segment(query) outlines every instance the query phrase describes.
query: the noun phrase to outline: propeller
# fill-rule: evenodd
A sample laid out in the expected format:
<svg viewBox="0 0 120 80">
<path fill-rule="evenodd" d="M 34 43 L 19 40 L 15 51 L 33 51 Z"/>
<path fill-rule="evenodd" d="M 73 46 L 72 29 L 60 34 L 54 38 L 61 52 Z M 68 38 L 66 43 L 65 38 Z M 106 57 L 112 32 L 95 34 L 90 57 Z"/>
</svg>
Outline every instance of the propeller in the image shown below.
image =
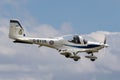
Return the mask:
<svg viewBox="0 0 120 80">
<path fill-rule="evenodd" d="M 107 40 L 105 36 L 104 43 L 105 45 Z"/>
<path fill-rule="evenodd" d="M 107 43 L 106 45 L 107 39 L 105 35 L 104 44 L 105 47 L 109 47 L 109 45 Z"/>
</svg>

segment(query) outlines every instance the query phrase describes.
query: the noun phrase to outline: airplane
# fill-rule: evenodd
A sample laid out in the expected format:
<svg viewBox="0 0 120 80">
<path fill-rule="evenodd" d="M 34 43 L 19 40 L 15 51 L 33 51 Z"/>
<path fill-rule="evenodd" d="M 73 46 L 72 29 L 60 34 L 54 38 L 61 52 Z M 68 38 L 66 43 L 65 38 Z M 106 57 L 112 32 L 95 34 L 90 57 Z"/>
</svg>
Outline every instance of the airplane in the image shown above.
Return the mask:
<svg viewBox="0 0 120 80">
<path fill-rule="evenodd" d="M 98 58 L 93 54 L 95 53 L 102 49 L 103 48 L 107 47 L 110 45 L 106 44 L 106 35 L 101 42 L 96 42 L 95 40 L 95 42 L 84 39 L 83 36 L 77 35 L 68 35 L 59 37 L 49 38 L 38 38 L 26 37 L 23 27 L 21 25 L 18 20 L 10 20 L 9 36 L 9 38 L 15 40 L 12 42 L 17 43 L 33 44 L 35 44 L 39 46 L 39 47 L 44 46 L 55 49 L 62 55 L 66 57 L 66 58 L 70 58 L 74 60 L 74 61 L 78 61 L 81 57 L 78 54 L 78 53 L 85 52 L 89 55 L 84 57 L 87 58 L 91 60 L 92 61 L 94 61 Z"/>
</svg>

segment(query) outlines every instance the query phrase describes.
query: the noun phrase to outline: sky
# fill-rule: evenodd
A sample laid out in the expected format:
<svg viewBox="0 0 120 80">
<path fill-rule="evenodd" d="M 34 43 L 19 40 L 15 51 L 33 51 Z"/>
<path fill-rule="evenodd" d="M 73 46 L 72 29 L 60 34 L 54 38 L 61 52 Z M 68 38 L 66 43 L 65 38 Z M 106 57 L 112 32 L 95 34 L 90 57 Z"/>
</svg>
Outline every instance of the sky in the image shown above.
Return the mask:
<svg viewBox="0 0 120 80">
<path fill-rule="evenodd" d="M 54 0 L 0 0 L 0 80 L 67 80 L 67 79 L 71 80 L 75 79 L 76 80 L 111 80 L 120 80 L 120 57 L 119 59 L 120 53 L 119 55 L 120 51 L 118 48 L 120 47 L 120 37 L 120 4 L 119 6 L 120 2 L 119 0 L 75 0 L 77 1 L 69 0 L 58 0 L 60 1 Z M 15 19 L 19 20 L 24 29 L 27 36 L 40 37 L 52 37 L 64 35 L 69 34 L 84 34 L 91 35 L 95 34 L 99 32 L 104 33 L 107 37 L 107 42 L 110 46 L 111 47 L 101 50 L 98 54 L 94 54 L 99 58 L 94 62 L 93 62 L 83 57 L 88 54 L 78 54 L 83 58 L 77 62 L 75 62 L 71 59 L 67 59 L 63 56 L 59 54 L 56 50 L 45 47 L 38 48 L 36 45 L 14 44 L 11 39 L 8 38 L 9 28 L 9 20 L 11 19 Z"/>
</svg>

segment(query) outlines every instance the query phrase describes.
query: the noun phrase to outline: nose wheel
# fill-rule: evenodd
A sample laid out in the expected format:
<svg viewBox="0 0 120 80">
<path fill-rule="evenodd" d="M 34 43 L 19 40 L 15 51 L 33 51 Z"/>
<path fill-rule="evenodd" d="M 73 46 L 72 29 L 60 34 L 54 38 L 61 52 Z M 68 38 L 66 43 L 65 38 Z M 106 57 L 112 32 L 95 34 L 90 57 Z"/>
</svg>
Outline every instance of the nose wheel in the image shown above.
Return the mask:
<svg viewBox="0 0 120 80">
<path fill-rule="evenodd" d="M 95 61 L 97 59 L 90 59 L 91 61 Z"/>
</svg>

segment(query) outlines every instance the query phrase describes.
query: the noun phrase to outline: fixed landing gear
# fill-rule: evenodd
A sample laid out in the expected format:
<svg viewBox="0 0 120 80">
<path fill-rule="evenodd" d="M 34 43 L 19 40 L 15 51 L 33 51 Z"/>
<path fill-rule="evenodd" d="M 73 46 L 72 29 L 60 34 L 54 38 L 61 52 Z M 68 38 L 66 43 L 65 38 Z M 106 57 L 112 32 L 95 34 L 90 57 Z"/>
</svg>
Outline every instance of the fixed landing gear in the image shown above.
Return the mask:
<svg viewBox="0 0 120 80">
<path fill-rule="evenodd" d="M 90 59 L 91 61 L 95 61 L 97 59 Z"/>
<path fill-rule="evenodd" d="M 65 57 L 68 58 L 71 56 L 68 54 L 66 54 Z"/>
<path fill-rule="evenodd" d="M 74 53 L 73 52 L 74 56 L 70 57 L 73 58 L 74 61 L 78 61 L 80 58 L 81 57 L 76 55 L 78 54 Z"/>
<path fill-rule="evenodd" d="M 72 56 L 71 59 L 72 57 L 74 61 L 77 61 L 81 58 L 78 56 Z"/>
<path fill-rule="evenodd" d="M 98 58 L 92 54 L 94 53 L 91 54 L 92 58 L 89 60 L 94 61 Z"/>
<path fill-rule="evenodd" d="M 80 58 L 80 56 L 74 55 L 76 56 L 72 56 L 68 57 L 71 58 L 75 61 L 78 61 Z"/>
<path fill-rule="evenodd" d="M 74 61 L 78 61 L 79 59 L 74 58 Z"/>
<path fill-rule="evenodd" d="M 70 58 L 71 54 L 72 53 L 65 52 L 67 53 L 60 53 L 60 54 L 65 56 L 66 58 Z"/>
<path fill-rule="evenodd" d="M 81 57 L 76 54 L 78 53 L 72 53 L 74 54 L 67 52 L 65 53 L 60 53 L 60 54 L 65 56 L 67 58 L 71 58 L 75 61 L 78 61 L 80 58 Z"/>
<path fill-rule="evenodd" d="M 97 58 L 97 57 L 93 55 L 93 54 L 92 52 L 90 56 L 84 56 L 87 58 L 91 60 L 91 61 L 95 61 Z"/>
</svg>

